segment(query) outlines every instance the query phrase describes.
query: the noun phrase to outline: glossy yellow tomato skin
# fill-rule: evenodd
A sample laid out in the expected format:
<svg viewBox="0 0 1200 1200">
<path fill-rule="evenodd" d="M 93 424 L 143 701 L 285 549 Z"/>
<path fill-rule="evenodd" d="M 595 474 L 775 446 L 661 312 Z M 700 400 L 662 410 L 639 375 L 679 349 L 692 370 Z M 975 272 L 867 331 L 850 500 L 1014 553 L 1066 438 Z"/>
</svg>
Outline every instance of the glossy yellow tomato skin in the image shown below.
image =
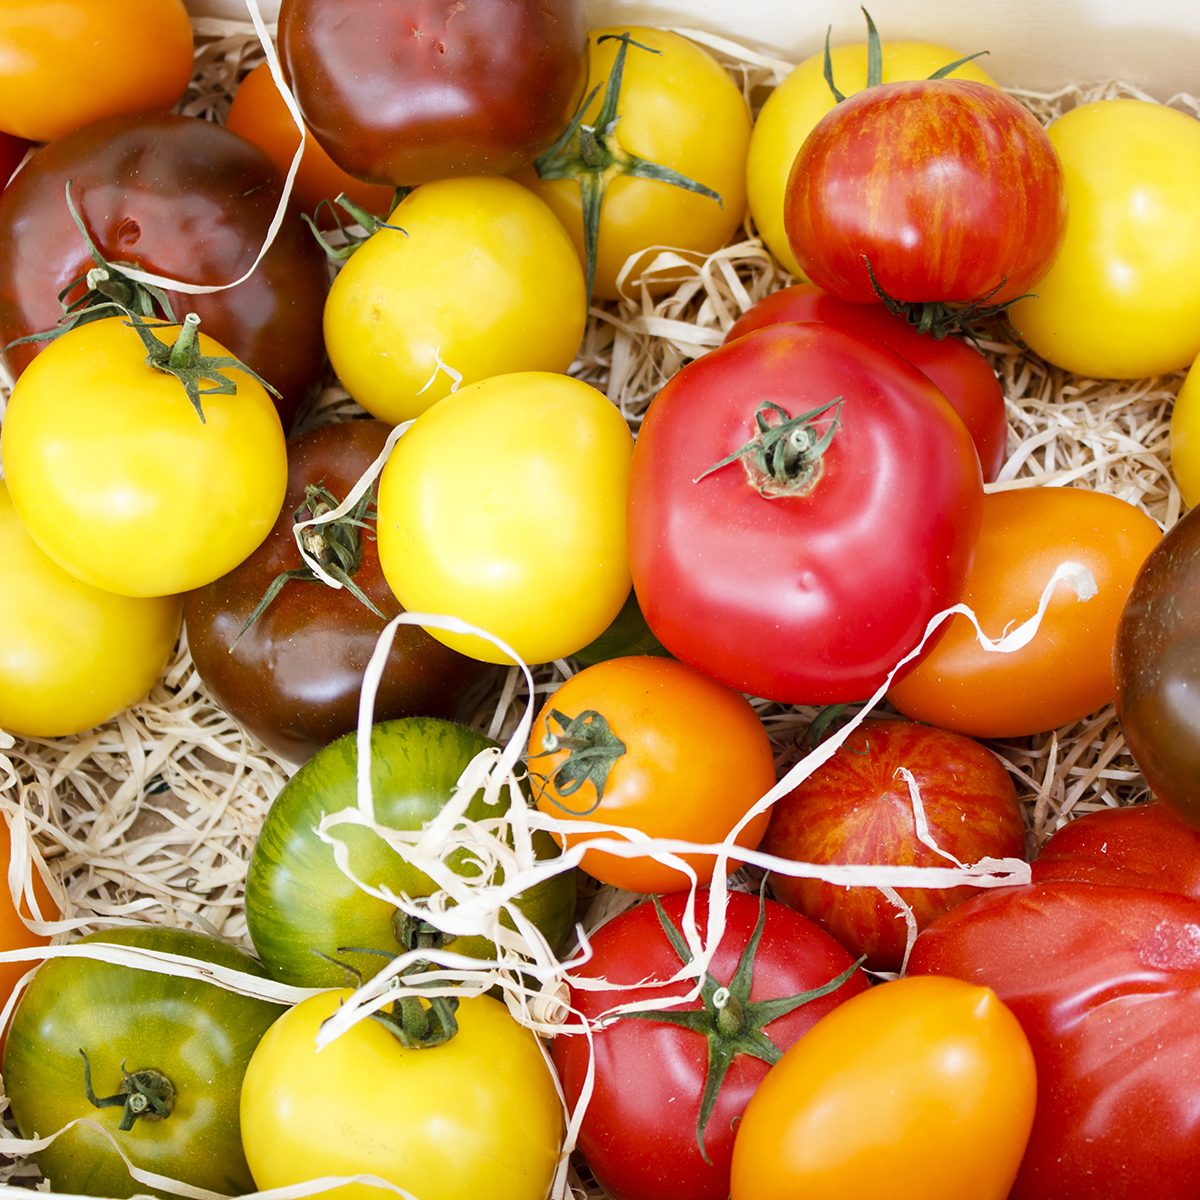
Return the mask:
<svg viewBox="0 0 1200 1200">
<path fill-rule="evenodd" d="M 0 130 L 37 142 L 49 141 L 104 117 L 133 112 L 169 110 L 181 99 L 193 70 L 193 34 L 184 0 L 7 0 L 0 8 Z"/>
<path fill-rule="evenodd" d="M 379 555 L 385 579 L 406 611 L 459 617 L 503 639 L 528 663 L 541 663 L 573 654 L 602 633 L 619 612 L 630 590 L 625 511 L 633 438 L 618 409 L 596 388 L 568 376 L 542 372 L 520 372 L 487 379 L 450 395 L 423 414 L 397 442 L 379 479 L 377 534 Z M 431 627 L 429 633 L 458 651 L 487 661 L 510 662 L 502 652 L 476 635 L 451 633 Z"/>
<path fill-rule="evenodd" d="M 1114 496 L 1081 488 L 1035 487 L 985 495 L 980 534 L 961 600 L 975 612 L 985 636 L 996 638 L 1035 614 L 1044 587 L 1060 564 L 1074 562 L 1088 568 L 1098 592 L 1084 601 L 1066 584 L 1057 585 L 1035 638 L 1022 648 L 1006 653 L 984 651 L 969 620 L 960 614 L 950 618 L 940 639 L 889 689 L 888 700 L 905 716 L 973 737 L 1006 738 L 1046 732 L 1085 717 L 1113 700 L 1115 691 L 1112 660 L 1117 624 L 1139 568 L 1162 538 L 1158 523 L 1134 505 Z"/>
<path fill-rule="evenodd" d="M 182 605 L 177 597 L 138 599 L 106 593 L 71 576 L 43 553 L 28 534 L 14 509 L 4 479 L 0 481 L 0 613 L 0 729 L 25 737 L 56 737 L 79 733 L 105 721 L 144 697 L 162 674 L 178 637 Z"/>
<path fill-rule="evenodd" d="M 891 1200 L 1004 1200 L 1012 1185 L 1033 1123 L 1037 1080 L 1032 1052 L 1017 1019 L 992 991 L 947 977 L 915 976 L 881 984 L 851 999 L 817 1022 L 769 1071 L 750 1102 L 737 1133 L 733 1157 L 732 1200 L 860 1200 L 867 1196 L 887 1196 Z"/>
<path fill-rule="evenodd" d="M 668 247 L 707 255 L 733 240 L 745 214 L 745 159 L 751 124 L 748 105 L 727 71 L 704 48 L 671 31 L 635 26 L 594 28 L 589 35 L 589 88 L 608 80 L 619 44 L 614 37 L 627 31 L 634 41 L 659 53 L 628 47 L 613 139 L 617 150 L 672 169 L 714 190 L 721 198 L 720 205 L 711 198 L 659 181 L 616 175 L 608 183 L 601 211 L 594 294 L 605 300 L 619 296 L 618 278 L 628 258 L 652 247 Z M 556 212 L 571 235 L 582 261 L 584 254 L 581 194 L 574 180 L 538 180 L 532 171 L 521 173 Z M 603 88 L 585 111 L 584 122 L 593 122 L 603 101 Z M 635 281 L 653 255 L 644 254 L 627 277 Z"/>
<path fill-rule="evenodd" d="M 241 1087 L 241 1124 L 244 1149 L 257 1188 L 270 1189 L 331 1175 L 374 1174 L 426 1200 L 455 1200 L 475 1196 L 498 1200 L 546 1200 L 563 1138 L 563 1115 L 552 1075 L 533 1034 L 513 1021 L 502 1003 L 489 997 L 464 998 L 457 1009 L 458 1033 L 442 1046 L 407 1050 L 385 1026 L 367 1018 L 317 1052 L 314 1041 L 321 1023 L 335 1012 L 350 991 L 338 990 L 316 994 L 288 1011 L 268 1030 L 252 1057 Z M 322 1194 L 334 1200 L 379 1200 L 379 1189 L 351 1183 Z"/>
<path fill-rule="evenodd" d="M 325 304 L 324 329 L 329 359 L 342 384 L 363 408 L 393 425 L 414 417 L 451 392 L 456 372 L 463 385 L 512 371 L 565 371 L 579 349 L 587 314 L 583 272 L 569 239 L 549 208 L 528 189 L 508 178 L 465 177 L 429 183 L 414 190 L 393 210 L 388 223 L 404 229 L 381 229 L 353 254 L 335 279 Z"/>
<path fill-rule="evenodd" d="M 803 60 L 769 95 L 756 118 L 747 154 L 747 199 L 754 227 L 773 255 L 792 275 L 803 276 L 784 230 L 783 212 L 787 181 L 795 157 L 813 127 L 836 103 L 824 76 L 824 51 Z M 886 83 L 926 78 L 964 55 L 960 52 L 934 43 L 899 41 L 882 44 L 882 81 Z M 865 42 L 831 48 L 834 83 L 846 97 L 858 92 L 867 86 L 867 46 Z M 956 68 L 952 76 L 995 86 L 995 82 L 975 59 Z"/>
<path fill-rule="evenodd" d="M 1200 367 L 1194 362 L 1178 391 L 1171 413 L 1169 442 L 1171 472 L 1186 504 L 1191 508 L 1200 502 Z"/>
<path fill-rule="evenodd" d="M 1195 117 L 1150 101 L 1122 98 L 1082 104 L 1054 122 L 1047 131 L 1063 165 L 1069 210 L 1066 238 L 1055 264 L 1035 288 L 1036 294 L 1010 308 L 1011 322 L 1030 349 L 1053 364 L 1083 376 L 1118 379 L 1138 378 L 1187 368 L 1200 352 L 1200 224 L 1196 219 L 1196 197 L 1200 192 L 1200 122 Z"/>
<path fill-rule="evenodd" d="M 0 455 L 14 505 L 38 546 L 65 570 L 95 587 L 127 596 L 150 597 L 179 593 L 212 581 L 242 561 L 264 538 L 278 516 L 286 485 L 286 444 L 278 415 L 264 388 L 239 370 L 229 372 L 237 386 L 234 395 L 202 395 L 205 419 L 202 423 L 178 379 L 149 366 L 140 336 L 118 316 L 88 323 L 64 334 L 39 354 L 14 385 L 0 435 Z M 198 335 L 202 354 L 224 357 L 229 352 L 202 333 Z M 163 326 L 156 335 L 167 341 L 178 331 Z"/>
</svg>

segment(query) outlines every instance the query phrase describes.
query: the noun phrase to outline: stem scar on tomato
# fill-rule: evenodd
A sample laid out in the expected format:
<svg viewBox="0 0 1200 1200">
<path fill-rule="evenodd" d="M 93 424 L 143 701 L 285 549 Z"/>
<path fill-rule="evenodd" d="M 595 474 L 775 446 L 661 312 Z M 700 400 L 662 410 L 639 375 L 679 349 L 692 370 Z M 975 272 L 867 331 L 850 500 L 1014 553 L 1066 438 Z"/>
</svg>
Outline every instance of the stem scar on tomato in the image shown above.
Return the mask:
<svg viewBox="0 0 1200 1200">
<path fill-rule="evenodd" d="M 596 801 L 584 810 L 570 809 L 554 797 L 550 797 L 552 804 L 573 816 L 588 816 L 595 812 L 602 802 L 604 789 L 613 765 L 627 752 L 626 744 L 613 733 L 605 717 L 596 710 L 586 710 L 573 717 L 569 717 L 555 708 L 548 715 L 547 728 L 542 740 L 543 750 L 536 757 L 566 750 L 568 755 L 549 779 L 559 796 L 571 796 L 590 780 L 596 790 Z M 560 733 L 549 728 L 551 720 L 558 725 Z"/>
<path fill-rule="evenodd" d="M 127 1070 L 125 1060 L 121 1062 L 122 1083 L 117 1093 L 106 1097 L 97 1097 L 93 1089 L 90 1060 L 82 1046 L 79 1051 L 84 1063 L 84 1082 L 86 1099 L 96 1108 L 122 1107 L 123 1113 L 118 1129 L 122 1131 L 130 1131 L 138 1119 L 159 1120 L 167 1118 L 173 1110 L 175 1097 L 175 1086 L 164 1073 L 155 1068 L 143 1068 L 131 1073 Z"/>
<path fill-rule="evenodd" d="M 824 457 L 841 423 L 841 409 L 845 397 L 839 396 L 823 404 L 793 417 L 781 406 L 771 401 L 763 401 L 755 411 L 756 435 L 739 448 L 692 479 L 696 483 L 736 461 L 741 461 L 751 484 L 766 499 L 803 494 L 810 490 L 820 476 Z M 813 423 L 832 410 L 832 416 L 825 430 L 819 433 Z"/>
<path fill-rule="evenodd" d="M 579 184 L 581 194 L 585 251 L 586 290 L 589 301 L 593 292 L 599 237 L 600 214 L 607 186 L 614 177 L 621 175 L 659 181 L 708 197 L 723 208 L 723 199 L 719 193 L 682 173 L 627 152 L 616 143 L 613 135 L 619 120 L 617 111 L 627 51 L 630 46 L 658 55 L 661 51 L 636 41 L 627 33 L 602 35 L 597 41 L 616 40 L 620 43 L 606 84 L 597 84 L 586 96 L 571 121 L 553 144 L 534 160 L 533 166 L 541 179 L 573 179 Z M 583 124 L 583 116 L 601 89 L 605 88 L 602 103 L 593 124 Z"/>
<path fill-rule="evenodd" d="M 712 1115 L 722 1083 L 734 1059 L 740 1054 L 749 1054 L 773 1066 L 784 1053 L 766 1034 L 765 1026 L 805 1004 L 835 992 L 851 978 L 865 960 L 861 958 L 821 986 L 786 997 L 761 1001 L 750 1001 L 755 958 L 762 937 L 767 913 L 764 890 L 760 890 L 757 923 L 739 958 L 733 975 L 727 984 L 721 984 L 706 971 L 700 982 L 701 1009 L 683 1011 L 643 1010 L 622 1013 L 618 1019 L 634 1018 L 662 1022 L 688 1029 L 708 1039 L 708 1062 L 695 1135 L 702 1159 L 711 1166 L 704 1139 L 704 1131 Z M 669 919 L 658 896 L 651 897 L 664 934 L 684 965 L 692 959 L 682 932 Z"/>
</svg>

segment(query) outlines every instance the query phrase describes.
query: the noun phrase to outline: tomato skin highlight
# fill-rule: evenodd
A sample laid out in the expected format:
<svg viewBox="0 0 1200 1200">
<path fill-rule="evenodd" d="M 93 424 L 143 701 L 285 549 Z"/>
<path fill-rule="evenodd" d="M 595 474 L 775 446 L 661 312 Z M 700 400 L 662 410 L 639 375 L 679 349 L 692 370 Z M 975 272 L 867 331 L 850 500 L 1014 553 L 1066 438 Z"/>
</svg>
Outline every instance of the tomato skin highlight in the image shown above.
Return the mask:
<svg viewBox="0 0 1200 1200">
<path fill-rule="evenodd" d="M 444 1045 L 407 1050 L 385 1026 L 366 1018 L 318 1052 L 314 1043 L 320 1024 L 334 1013 L 349 991 L 320 992 L 285 1012 L 266 1033 L 250 1061 L 241 1095 L 243 1142 L 257 1188 L 264 1190 L 332 1175 L 375 1174 L 425 1200 L 452 1200 L 485 1195 L 491 1200 L 545 1200 L 564 1136 L 562 1112 L 551 1073 L 533 1033 L 513 1021 L 502 1003 L 487 996 L 463 997 L 457 1010 L 458 1032 Z M 381 1190 L 367 1184 L 348 1184 L 323 1193 L 338 1200 L 378 1200 Z"/>
<path fill-rule="evenodd" d="M 1065 234 L 1067 210 L 1062 169 L 1046 133 L 1028 110 L 996 88 L 966 79 L 901 81 L 869 88 L 841 102 L 814 127 L 797 155 L 788 180 L 784 219 L 791 247 L 806 277 L 843 299 L 866 303 L 880 300 L 864 260 L 868 260 L 878 288 L 896 301 L 1004 304 L 1031 290 L 1053 262 Z"/>
<path fill-rule="evenodd" d="M 939 388 L 968 428 L 978 453 L 984 482 L 994 481 L 1005 459 L 1008 429 L 1004 394 L 994 370 L 983 354 L 968 342 L 950 335 L 940 338 L 920 333 L 908 320 L 880 305 L 852 303 L 831 295 L 810 283 L 801 283 L 772 292 L 746 310 L 727 332 L 725 342 L 770 324 L 793 321 L 826 324 L 860 336 L 901 356 L 918 368 Z"/>
<path fill-rule="evenodd" d="M 280 60 L 307 124 L 333 160 L 356 178 L 407 187 L 452 176 L 505 173 L 531 161 L 567 124 L 583 84 L 586 31 L 582 0 L 490 0 L 485 4 L 422 0 L 283 0 L 278 17 Z"/>
<path fill-rule="evenodd" d="M 1037 1083 L 1030 1045 L 1012 1012 L 988 989 L 952 979 L 908 977 L 876 986 L 836 1008 L 793 1045 L 768 1073 L 749 1103 L 734 1144 L 731 1200 L 857 1200 L 870 1195 L 886 1195 L 897 1200 L 1005 1200 L 1025 1148 L 1033 1118 Z"/>
<path fill-rule="evenodd" d="M 866 699 L 920 637 L 930 616 L 957 601 L 974 549 L 983 494 L 978 459 L 966 428 L 937 388 L 911 364 L 842 330 L 808 323 L 767 327 L 730 342 L 682 368 L 659 393 L 646 414 L 634 451 L 628 516 L 632 578 L 648 624 L 669 652 L 736 690 L 787 703 L 827 703 Z M 754 435 L 756 406 L 769 399 L 795 415 L 843 397 L 839 423 L 808 493 L 768 499 L 759 494 L 737 461 L 698 478 Z"/>
<path fill-rule="evenodd" d="M 708 1067 L 705 1035 L 648 1019 L 619 1019 L 594 1033 L 595 1087 L 581 1126 L 579 1148 L 592 1171 L 615 1200 L 727 1200 L 735 1128 L 769 1064 L 748 1054 L 735 1055 L 705 1129 L 706 1164 L 700 1153 L 696 1130 Z M 853 965 L 851 954 L 808 920 L 773 901 L 737 891 L 728 893 L 725 930 L 708 972 L 723 987 L 732 981 L 742 950 L 750 939 L 763 903 L 766 913 L 750 986 L 750 1003 L 779 999 L 824 986 Z M 681 968 L 681 959 L 668 942 L 652 902 L 646 901 L 607 922 L 592 935 L 588 975 L 618 986 L 611 990 L 572 989 L 571 1005 L 594 1021 L 613 1007 L 685 994 L 692 981 L 653 987 L 644 981 L 668 979 Z M 837 1005 L 866 990 L 866 977 L 857 970 L 837 989 L 761 1026 L 765 1035 L 779 1050 L 785 1050 Z M 583 1034 L 559 1034 L 550 1047 L 569 1108 L 577 1105 L 588 1066 L 589 1046 Z M 679 892 L 660 901 L 666 919 L 681 930 L 687 896 Z M 709 914 L 709 893 L 701 889 L 696 898 L 695 920 L 702 934 Z M 700 999 L 671 1011 L 698 1010 Z"/>
</svg>

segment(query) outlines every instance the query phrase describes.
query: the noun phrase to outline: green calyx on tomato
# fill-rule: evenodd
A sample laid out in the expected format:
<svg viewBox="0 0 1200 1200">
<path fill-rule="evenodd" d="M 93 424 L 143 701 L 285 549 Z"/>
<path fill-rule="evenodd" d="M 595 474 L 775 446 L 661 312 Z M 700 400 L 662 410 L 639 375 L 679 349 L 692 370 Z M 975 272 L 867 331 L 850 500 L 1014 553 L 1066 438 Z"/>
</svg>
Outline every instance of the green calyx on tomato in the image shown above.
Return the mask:
<svg viewBox="0 0 1200 1200">
<path fill-rule="evenodd" d="M 387 618 L 353 579 L 362 562 L 362 530 L 375 528 L 375 489 L 368 489 L 351 510 L 339 518 L 306 527 L 299 535 L 305 552 L 318 563 L 323 571 L 338 582 L 371 612 L 383 620 Z M 231 653 L 240 639 L 269 607 L 289 581 L 325 582 L 312 566 L 305 561 L 302 566 L 284 571 L 276 575 L 227 649 Z M 322 484 L 308 484 L 305 490 L 305 500 L 294 510 L 294 523 L 315 519 L 337 508 L 340 501 Z"/>
<path fill-rule="evenodd" d="M 384 1026 L 407 1049 L 425 1049 L 445 1044 L 459 1032 L 456 1014 L 459 1002 L 456 996 L 428 996 L 406 995 L 395 1001 L 391 1008 L 372 1013 L 371 1018 Z M 432 924 L 397 910 L 392 922 L 398 944 L 409 950 L 441 948 L 445 940 L 443 934 Z M 409 965 L 398 978 L 420 974 L 430 969 L 433 964 L 419 958 Z"/>
<path fill-rule="evenodd" d="M 755 411 L 756 435 L 742 446 L 705 470 L 691 482 L 698 483 L 709 475 L 737 461 L 742 462 L 750 482 L 762 497 L 769 499 L 803 494 L 813 486 L 819 477 L 824 456 L 840 424 L 840 409 L 845 397 L 840 396 L 793 417 L 782 406 L 770 401 L 763 401 Z M 813 422 L 831 411 L 833 415 L 824 431 L 818 431 Z"/>
<path fill-rule="evenodd" d="M 672 1024 L 692 1031 L 708 1039 L 708 1061 L 696 1130 L 697 1145 L 706 1164 L 710 1161 L 705 1147 L 704 1133 L 730 1065 L 739 1054 L 748 1054 L 773 1066 L 784 1053 L 766 1034 L 763 1027 L 808 1003 L 835 992 L 851 978 L 862 963 L 861 958 L 821 986 L 786 997 L 761 1001 L 750 1001 L 755 958 L 763 933 L 767 912 L 763 897 L 760 893 L 757 923 L 739 958 L 732 978 L 723 985 L 706 972 L 700 983 L 701 1008 L 687 1011 L 641 1010 L 621 1014 L 621 1019 L 634 1018 Z M 657 895 L 652 898 L 662 929 L 683 964 L 692 957 L 681 931 L 668 918 Z"/>
<path fill-rule="evenodd" d="M 586 710 L 572 718 L 556 709 L 552 709 L 548 715 L 547 728 L 542 738 L 543 754 L 553 754 L 566 750 L 567 755 L 550 778 L 557 796 L 574 795 L 588 780 L 594 785 L 596 795 L 594 803 L 583 811 L 566 809 L 551 795 L 551 802 L 576 816 L 591 815 L 601 804 L 605 787 L 613 765 L 627 752 L 626 744 L 613 733 L 605 717 L 596 710 Z M 550 728 L 550 720 L 559 727 L 560 733 Z"/>
<path fill-rule="evenodd" d="M 178 336 L 169 344 L 160 340 L 141 317 L 129 310 L 128 322 L 138 335 L 147 351 L 146 362 L 153 369 L 175 376 L 181 383 L 202 424 L 206 421 L 201 400 L 202 395 L 237 395 L 238 384 L 224 372 L 236 369 L 251 377 L 272 395 L 278 398 L 280 394 L 272 385 L 232 355 L 206 355 L 201 352 L 197 336 L 200 318 L 195 312 L 188 313 L 181 324 Z M 207 381 L 209 386 L 201 388 L 201 381 Z M 164 326 L 177 324 L 169 321 Z"/>
<path fill-rule="evenodd" d="M 864 7 L 862 11 L 867 25 L 867 88 L 878 86 L 883 82 L 883 61 L 881 40 L 876 26 L 868 11 Z M 833 76 L 832 53 L 830 43 L 832 26 L 828 26 L 824 46 L 824 78 L 837 102 L 842 102 L 847 97 L 836 87 Z M 939 79 L 947 77 L 959 67 L 990 52 L 983 50 L 959 58 L 947 64 L 930 74 L 927 79 Z"/>
<path fill-rule="evenodd" d="M 390 229 L 407 235 L 407 231 L 373 214 L 342 192 L 332 202 L 327 199 L 320 202 L 312 215 L 302 212 L 301 217 L 330 261 L 336 264 L 344 263 L 364 242 L 381 229 Z M 398 186 L 394 191 L 388 211 L 392 212 L 412 189 Z M 333 237 L 320 227 L 321 214 L 328 214 L 334 227 Z M 338 211 L 339 206 L 352 220 L 348 224 Z"/>
<path fill-rule="evenodd" d="M 723 207 L 722 197 L 716 191 L 673 169 L 646 160 L 619 147 L 612 136 L 618 121 L 617 111 L 627 51 L 631 45 L 652 54 L 661 54 L 659 50 L 636 41 L 627 33 L 605 35 L 598 40 L 618 40 L 620 44 L 606 85 L 597 84 L 584 99 L 573 118 L 556 141 L 534 161 L 533 165 L 540 179 L 575 179 L 580 187 L 582 203 L 587 292 L 590 300 L 595 277 L 601 210 L 607 185 L 613 177 L 623 175 L 658 181 L 709 197 Z M 594 124 L 584 124 L 582 117 L 601 88 L 605 87 L 603 100 Z"/>
<path fill-rule="evenodd" d="M 122 1082 L 117 1093 L 106 1097 L 97 1097 L 92 1086 L 90 1059 L 82 1047 L 80 1051 L 84 1065 L 84 1082 L 86 1099 L 96 1108 L 120 1107 L 124 1110 L 118 1130 L 130 1131 L 138 1119 L 161 1120 L 169 1116 L 174 1106 L 175 1088 L 171 1080 L 157 1068 L 143 1068 L 131 1073 L 121 1064 Z"/>
<path fill-rule="evenodd" d="M 1035 294 L 1027 292 L 1000 303 L 991 303 L 992 298 L 1002 292 L 1007 285 L 1008 277 L 1002 275 L 996 285 L 985 294 L 966 303 L 951 304 L 941 301 L 909 302 L 901 301 L 890 295 L 877 279 L 869 257 L 863 254 L 863 262 L 875 294 L 889 312 L 902 317 L 919 333 L 940 339 L 952 334 L 961 334 L 974 342 L 972 327 L 975 323 L 1006 314 L 1009 306 L 1017 301 L 1029 298 Z"/>
</svg>

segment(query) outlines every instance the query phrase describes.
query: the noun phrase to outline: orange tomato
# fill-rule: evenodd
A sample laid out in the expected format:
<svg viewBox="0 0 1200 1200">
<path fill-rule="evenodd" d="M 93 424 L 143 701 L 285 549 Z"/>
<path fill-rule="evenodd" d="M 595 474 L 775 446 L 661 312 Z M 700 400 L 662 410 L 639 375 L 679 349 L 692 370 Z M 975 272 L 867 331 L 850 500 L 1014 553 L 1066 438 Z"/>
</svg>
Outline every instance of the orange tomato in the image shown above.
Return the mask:
<svg viewBox="0 0 1200 1200">
<path fill-rule="evenodd" d="M 968 619 L 957 614 L 947 622 L 943 636 L 892 686 L 887 698 L 903 715 L 977 738 L 1007 738 L 1048 731 L 1078 720 L 1114 699 L 1112 655 L 1118 619 L 1139 568 L 1162 536 L 1158 524 L 1134 505 L 1113 496 L 1076 488 L 1035 487 L 985 495 L 980 535 L 962 599 L 975 613 L 985 635 L 995 639 L 1033 615 L 1052 572 L 1064 562 L 1076 562 L 1090 570 L 1098 589 L 1094 597 L 1083 601 L 1065 584 L 1056 589 L 1035 638 L 1024 648 L 1006 654 L 983 650 Z"/>
<path fill-rule="evenodd" d="M 0 864 L 4 864 L 5 876 L 0 882 L 0 952 L 48 945 L 50 936 L 35 933 L 24 923 L 32 916 L 27 894 L 22 893 L 19 904 L 14 904 L 7 880 L 7 868 L 12 856 L 11 835 L 9 821 L 6 817 L 0 820 Z M 0 1009 L 4 1005 L 20 978 L 37 965 L 37 959 L 7 962 L 0 962 Z M 43 877 L 35 867 L 32 873 L 34 895 L 41 917 L 47 920 L 57 920 L 61 914 Z"/>
<path fill-rule="evenodd" d="M 773 752 L 764 726 L 745 697 L 672 659 L 635 656 L 609 660 L 584 669 L 561 685 L 540 711 L 530 735 L 529 764 L 533 794 L 540 810 L 565 822 L 593 821 L 655 837 L 710 843 L 722 842 L 748 809 L 776 782 Z M 688 888 L 689 876 L 648 853 L 631 859 L 597 849 L 584 852 L 580 868 L 603 883 L 643 893 L 665 893 Z M 736 844 L 755 849 L 765 832 L 768 814 L 761 814 L 738 835 Z M 715 856 L 685 853 L 681 857 L 697 872 L 701 886 L 712 880 Z M 612 835 L 564 832 L 555 836 L 566 846 Z"/>
<path fill-rule="evenodd" d="M 184 0 L 7 0 L 0 7 L 0 130 L 35 142 L 49 141 L 99 119 L 120 114 L 169 110 L 179 102 L 190 80 L 193 67 L 193 34 Z"/>
<path fill-rule="evenodd" d="M 1003 1200 L 1009 1193 L 1032 1127 L 1036 1096 L 1035 1066 L 1030 1046 L 1016 1018 L 991 990 L 947 977 L 913 976 L 879 985 L 846 1001 L 824 1017 L 788 1049 L 767 1074 L 751 1099 L 736 1133 L 732 1165 L 732 1200 L 857 1200 L 884 1195 L 890 1200 Z"/>
<path fill-rule="evenodd" d="M 265 62 L 246 74 L 234 94 L 225 125 L 263 150 L 284 176 L 288 170 L 299 142 L 299 132 Z M 293 186 L 293 195 L 302 210 L 312 213 L 323 200 L 333 201 L 341 192 L 374 216 L 385 217 L 392 210 L 394 193 L 391 187 L 367 183 L 348 174 L 334 162 L 313 136 L 309 133 Z"/>
</svg>

